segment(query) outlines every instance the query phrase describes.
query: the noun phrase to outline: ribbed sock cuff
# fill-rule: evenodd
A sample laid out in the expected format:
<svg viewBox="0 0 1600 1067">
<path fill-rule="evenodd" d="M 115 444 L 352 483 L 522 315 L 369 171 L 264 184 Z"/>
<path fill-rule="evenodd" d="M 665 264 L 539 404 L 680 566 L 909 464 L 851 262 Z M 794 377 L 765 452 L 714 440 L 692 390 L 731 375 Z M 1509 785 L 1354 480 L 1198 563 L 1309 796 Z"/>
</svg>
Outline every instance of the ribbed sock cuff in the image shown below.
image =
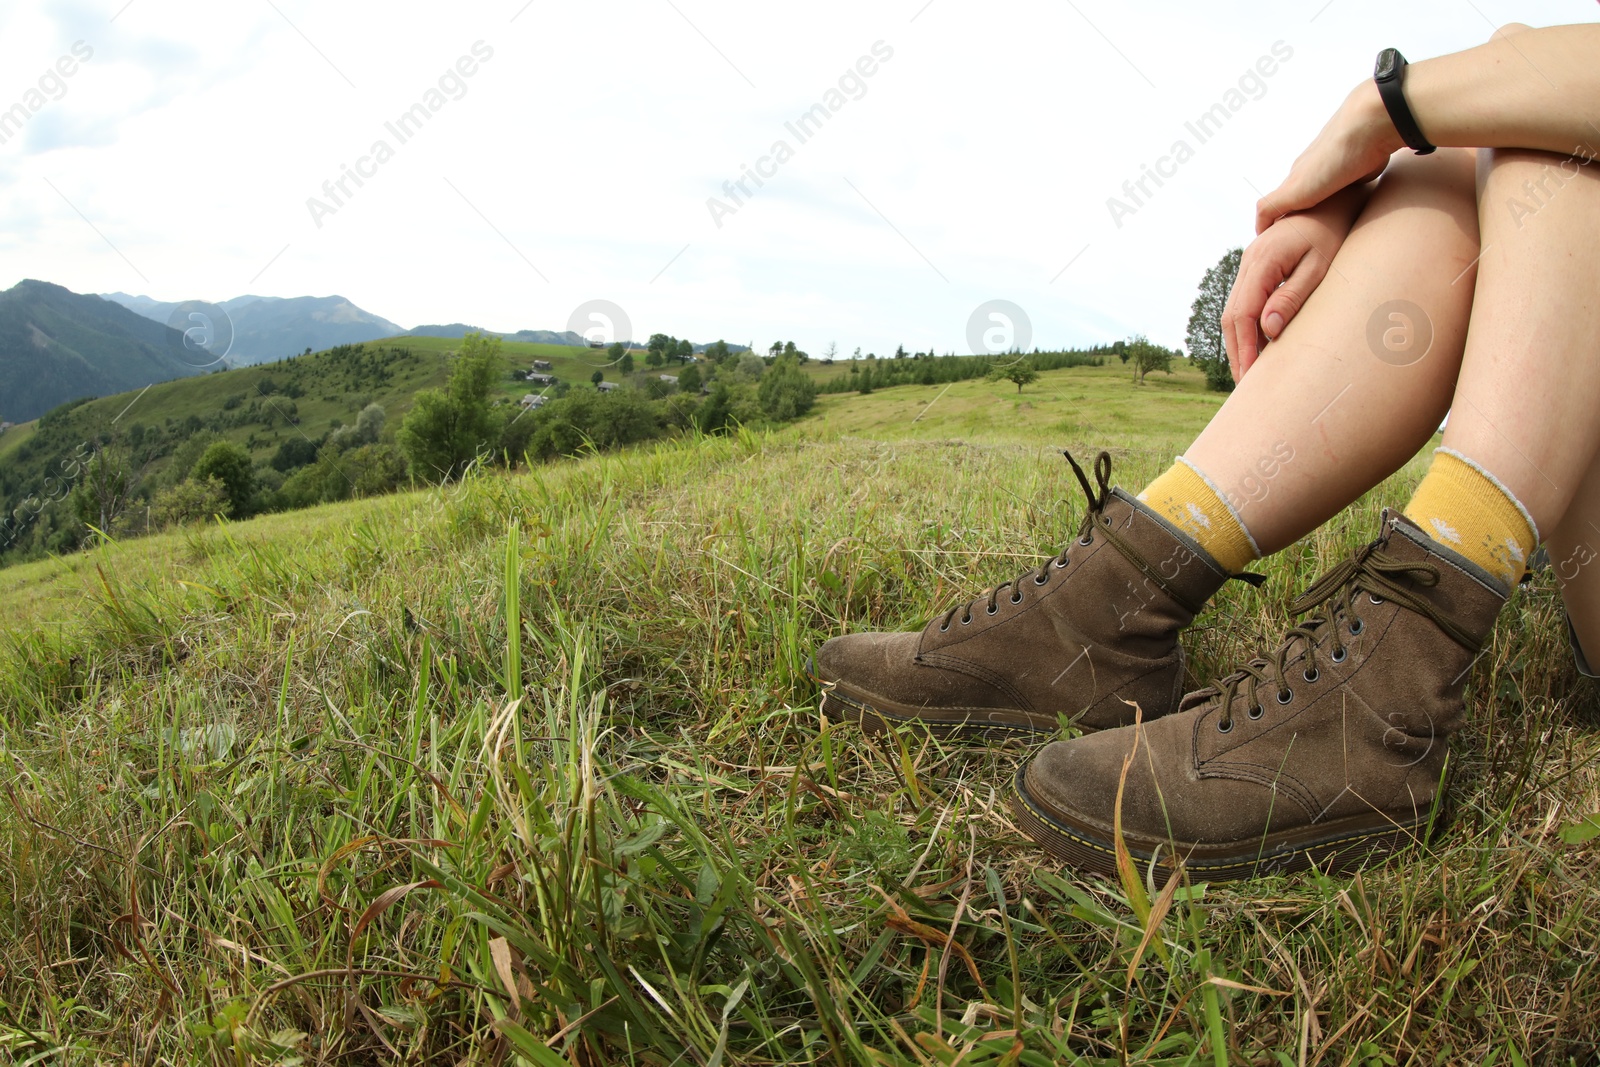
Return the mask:
<svg viewBox="0 0 1600 1067">
<path fill-rule="evenodd" d="M 1236 574 L 1261 555 L 1254 541 L 1235 510 L 1205 474 L 1181 455 L 1175 464 L 1146 487 L 1137 497 L 1193 539 L 1223 567 Z"/>
<path fill-rule="evenodd" d="M 1404 510 L 1405 515 L 1441 544 L 1446 545 L 1514 587 L 1526 570 L 1526 561 L 1538 539 L 1537 527 L 1528 511 L 1507 487 L 1480 465 L 1453 449 L 1436 449 L 1427 473 Z"/>
</svg>

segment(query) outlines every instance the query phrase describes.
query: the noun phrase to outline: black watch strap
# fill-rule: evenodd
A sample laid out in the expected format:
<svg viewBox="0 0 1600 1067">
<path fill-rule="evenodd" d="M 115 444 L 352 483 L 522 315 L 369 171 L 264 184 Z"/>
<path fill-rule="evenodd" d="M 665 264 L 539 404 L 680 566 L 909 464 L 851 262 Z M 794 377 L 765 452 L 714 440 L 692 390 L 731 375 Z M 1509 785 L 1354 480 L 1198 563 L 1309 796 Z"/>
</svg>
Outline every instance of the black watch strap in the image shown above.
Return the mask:
<svg viewBox="0 0 1600 1067">
<path fill-rule="evenodd" d="M 1385 48 L 1379 55 L 1375 66 L 1374 79 L 1385 107 L 1395 128 L 1405 143 L 1419 155 L 1431 154 L 1436 147 L 1422 134 L 1403 92 L 1404 73 L 1408 63 L 1395 48 Z"/>
</svg>

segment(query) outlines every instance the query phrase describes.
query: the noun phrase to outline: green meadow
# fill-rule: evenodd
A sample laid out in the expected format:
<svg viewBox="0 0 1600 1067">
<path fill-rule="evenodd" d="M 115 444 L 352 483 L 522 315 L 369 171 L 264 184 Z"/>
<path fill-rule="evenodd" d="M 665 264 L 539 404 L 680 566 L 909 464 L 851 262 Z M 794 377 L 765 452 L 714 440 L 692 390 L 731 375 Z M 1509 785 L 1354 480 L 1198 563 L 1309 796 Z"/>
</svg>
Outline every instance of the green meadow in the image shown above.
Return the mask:
<svg viewBox="0 0 1600 1067">
<path fill-rule="evenodd" d="M 1600 825 L 1600 708 L 1567 654 L 1553 575 L 1542 571 L 1515 596 L 1469 682 L 1470 727 L 1454 743 L 1450 819 L 1435 839 L 1350 877 L 1308 875 L 1185 889 L 1152 911 L 1158 888 L 1079 878 L 1035 849 L 1011 821 L 1004 796 L 1022 750 L 946 747 L 912 731 L 878 739 L 820 720 L 806 661 L 827 636 L 867 628 L 906 628 L 1059 550 L 1084 511 L 1061 450 L 1113 452 L 1116 481 L 1134 488 L 1164 468 L 1221 402 L 1190 369 L 1137 385 L 1114 363 L 1047 372 L 1028 388 L 976 381 L 822 396 L 812 414 L 779 432 L 682 439 L 402 494 L 181 530 L 0 570 L 0 852 L 0 1060 L 46 1064 L 944 1065 L 1027 1064 L 1591 1064 L 1600 1056 L 1600 855 L 1583 839 Z M 1423 468 L 1415 461 L 1313 536 L 1262 564 L 1263 588 L 1232 583 L 1185 637 L 1197 686 L 1279 637 L 1294 592 L 1376 531 L 1380 507 L 1404 500 Z M 384 398 L 442 380 L 445 343 L 412 338 Z M 331 373 L 297 400 L 302 424 L 352 418 L 356 398 Z M 178 418 L 228 375 L 166 385 L 141 418 Z"/>
</svg>

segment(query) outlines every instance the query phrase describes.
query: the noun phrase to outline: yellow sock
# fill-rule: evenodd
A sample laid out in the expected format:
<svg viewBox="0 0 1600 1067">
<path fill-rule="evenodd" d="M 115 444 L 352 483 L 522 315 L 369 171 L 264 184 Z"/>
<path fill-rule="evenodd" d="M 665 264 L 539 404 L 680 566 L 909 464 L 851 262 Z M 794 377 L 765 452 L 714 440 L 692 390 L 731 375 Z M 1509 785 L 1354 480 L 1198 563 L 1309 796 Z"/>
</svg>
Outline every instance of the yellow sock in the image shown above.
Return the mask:
<svg viewBox="0 0 1600 1067">
<path fill-rule="evenodd" d="M 1404 514 L 1437 541 L 1462 555 L 1513 587 L 1526 571 L 1526 559 L 1539 539 L 1536 526 L 1524 507 L 1498 480 L 1462 454 L 1443 448 L 1435 450 L 1428 472 L 1404 510 Z"/>
<path fill-rule="evenodd" d="M 1180 456 L 1178 462 L 1157 478 L 1138 495 L 1139 499 L 1191 537 L 1223 567 L 1235 574 L 1262 555 L 1231 506 L 1198 469 Z"/>
</svg>

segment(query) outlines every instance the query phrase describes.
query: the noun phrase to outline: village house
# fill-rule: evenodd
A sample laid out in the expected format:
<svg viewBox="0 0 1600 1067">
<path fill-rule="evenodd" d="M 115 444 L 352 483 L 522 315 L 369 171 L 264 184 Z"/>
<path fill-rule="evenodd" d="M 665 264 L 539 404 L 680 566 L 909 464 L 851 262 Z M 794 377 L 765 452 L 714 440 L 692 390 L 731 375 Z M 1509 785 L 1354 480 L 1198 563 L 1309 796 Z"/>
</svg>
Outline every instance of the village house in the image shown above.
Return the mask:
<svg viewBox="0 0 1600 1067">
<path fill-rule="evenodd" d="M 535 409 L 543 407 L 548 402 L 550 398 L 541 394 L 530 394 L 523 395 L 519 405 L 524 409 Z"/>
<path fill-rule="evenodd" d="M 677 376 L 669 375 L 664 373 L 659 375 L 659 380 L 665 383 L 673 385 L 677 385 L 679 380 Z"/>
<path fill-rule="evenodd" d="M 557 380 L 555 376 L 545 373 L 533 373 L 528 375 L 526 380 L 534 384 L 547 385 L 553 385 Z"/>
<path fill-rule="evenodd" d="M 533 372 L 548 372 L 552 370 L 552 363 L 547 360 L 537 359 L 533 361 Z"/>
<path fill-rule="evenodd" d="M 605 381 L 597 383 L 597 388 L 602 392 L 611 392 L 620 388 L 620 384 L 615 382 Z"/>
</svg>

